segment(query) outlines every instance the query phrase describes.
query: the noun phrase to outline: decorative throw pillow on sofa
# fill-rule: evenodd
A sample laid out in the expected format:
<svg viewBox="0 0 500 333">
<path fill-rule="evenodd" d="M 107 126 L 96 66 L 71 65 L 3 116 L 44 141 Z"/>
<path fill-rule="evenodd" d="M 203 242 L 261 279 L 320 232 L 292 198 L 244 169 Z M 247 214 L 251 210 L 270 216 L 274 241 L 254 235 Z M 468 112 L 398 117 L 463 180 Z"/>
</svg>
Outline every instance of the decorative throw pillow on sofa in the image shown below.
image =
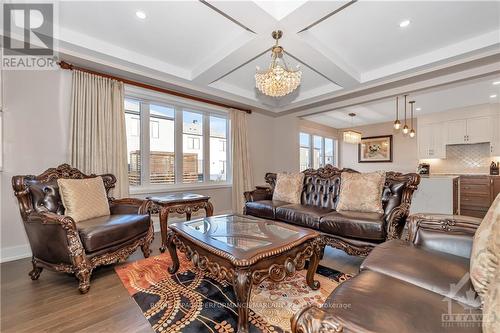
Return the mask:
<svg viewBox="0 0 500 333">
<path fill-rule="evenodd" d="M 303 187 L 304 175 L 303 173 L 278 173 L 277 176 L 276 183 L 273 194 L 273 200 L 285 201 L 294 204 L 301 204 L 301 195 Z"/>
<path fill-rule="evenodd" d="M 493 203 L 476 231 L 473 242 L 470 265 L 470 277 L 475 290 L 479 295 L 484 306 L 483 315 L 494 317 L 500 303 L 500 296 L 497 283 L 498 279 L 500 260 L 500 193 Z M 483 323 L 483 332 L 487 333 L 491 332 L 495 332 L 494 328 L 488 326 L 488 322 L 486 319 Z"/>
<path fill-rule="evenodd" d="M 384 213 L 382 203 L 382 193 L 385 181 L 385 172 L 381 171 L 376 171 L 378 172 L 366 173 L 342 172 L 341 177 L 340 198 L 336 210 L 340 212 L 341 211 L 374 212 L 379 213 Z"/>
<path fill-rule="evenodd" d="M 72 217 L 77 222 L 101 216 L 110 215 L 109 206 L 102 177 L 93 177 L 95 178 L 79 179 L 58 179 L 57 181 L 62 202 L 65 208 L 65 215 Z"/>
</svg>

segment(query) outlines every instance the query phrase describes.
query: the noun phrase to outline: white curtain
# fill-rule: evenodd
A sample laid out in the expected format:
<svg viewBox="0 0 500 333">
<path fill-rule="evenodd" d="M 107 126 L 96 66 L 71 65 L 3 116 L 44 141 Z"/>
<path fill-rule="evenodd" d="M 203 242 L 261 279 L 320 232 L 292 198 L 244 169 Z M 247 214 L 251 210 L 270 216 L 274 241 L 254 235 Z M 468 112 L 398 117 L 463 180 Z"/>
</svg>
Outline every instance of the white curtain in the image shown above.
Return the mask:
<svg viewBox="0 0 500 333">
<path fill-rule="evenodd" d="M 93 173 L 97 174 L 112 173 L 117 179 L 117 183 L 112 195 L 117 198 L 128 197 L 128 171 L 126 143 L 126 136 L 124 106 L 124 87 L 122 82 L 79 71 L 73 69 L 72 92 L 71 143 L 70 150 L 72 166 L 88 174 Z"/>
<path fill-rule="evenodd" d="M 249 148 L 247 122 L 248 114 L 239 110 L 230 110 L 231 128 L 232 162 L 232 204 L 233 212 L 242 214 L 244 205 L 244 191 L 252 190 L 252 178 Z"/>
</svg>

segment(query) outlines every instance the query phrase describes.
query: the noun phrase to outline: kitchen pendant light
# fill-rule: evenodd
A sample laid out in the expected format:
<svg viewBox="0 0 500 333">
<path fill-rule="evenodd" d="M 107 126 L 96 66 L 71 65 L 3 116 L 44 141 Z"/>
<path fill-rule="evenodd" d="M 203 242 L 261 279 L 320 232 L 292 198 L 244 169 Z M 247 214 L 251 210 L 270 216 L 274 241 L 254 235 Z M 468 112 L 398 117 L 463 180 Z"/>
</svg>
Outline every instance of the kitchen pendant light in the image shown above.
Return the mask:
<svg viewBox="0 0 500 333">
<path fill-rule="evenodd" d="M 416 133 L 413 126 L 413 119 L 414 105 L 415 101 L 410 101 L 411 111 L 410 110 L 411 114 L 410 115 L 411 129 L 409 133 L 410 138 L 411 138 L 415 137 Z"/>
<path fill-rule="evenodd" d="M 409 95 L 404 95 L 404 125 L 402 131 L 404 135 L 408 134 L 409 130 L 407 123 L 407 96 Z"/>
<path fill-rule="evenodd" d="M 362 135 L 360 132 L 350 129 L 348 130 L 343 132 L 343 141 L 347 143 L 353 144 L 357 144 L 361 143 Z M 348 113 L 351 118 L 351 128 L 353 127 L 354 117 L 357 115 L 354 113 Z"/>
<path fill-rule="evenodd" d="M 399 98 L 397 95 L 396 100 L 396 119 L 393 126 L 395 130 L 399 130 L 401 126 L 401 123 L 399 119 Z"/>
</svg>

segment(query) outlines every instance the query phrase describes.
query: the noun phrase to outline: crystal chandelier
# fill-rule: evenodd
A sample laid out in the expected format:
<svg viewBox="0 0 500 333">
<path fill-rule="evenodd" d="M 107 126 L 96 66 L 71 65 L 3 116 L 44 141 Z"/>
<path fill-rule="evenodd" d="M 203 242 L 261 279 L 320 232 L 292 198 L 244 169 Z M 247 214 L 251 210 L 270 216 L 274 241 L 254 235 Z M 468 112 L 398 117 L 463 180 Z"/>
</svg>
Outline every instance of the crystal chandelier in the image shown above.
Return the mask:
<svg viewBox="0 0 500 333">
<path fill-rule="evenodd" d="M 300 85 L 302 72 L 298 68 L 295 70 L 289 70 L 287 65 L 283 57 L 284 53 L 284 49 L 278 45 L 278 41 L 283 35 L 282 31 L 273 31 L 272 36 L 276 41 L 275 45 L 272 48 L 272 60 L 268 69 L 260 72 L 258 67 L 255 76 L 256 88 L 264 94 L 273 97 L 282 97 L 292 92 Z"/>
<path fill-rule="evenodd" d="M 361 143 L 362 137 L 362 133 L 350 129 L 348 130 L 343 132 L 343 141 L 347 143 L 353 144 L 357 144 Z M 357 115 L 354 113 L 348 113 L 351 118 L 351 127 L 353 127 L 354 117 Z"/>
</svg>

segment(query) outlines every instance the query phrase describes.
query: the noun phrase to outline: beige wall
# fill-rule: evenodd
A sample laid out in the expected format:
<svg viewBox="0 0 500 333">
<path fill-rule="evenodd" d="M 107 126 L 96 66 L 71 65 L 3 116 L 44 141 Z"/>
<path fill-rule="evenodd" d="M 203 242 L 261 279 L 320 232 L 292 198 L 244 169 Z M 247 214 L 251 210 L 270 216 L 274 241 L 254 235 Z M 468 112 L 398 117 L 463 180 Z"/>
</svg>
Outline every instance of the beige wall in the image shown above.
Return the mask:
<svg viewBox="0 0 500 333">
<path fill-rule="evenodd" d="M 403 136 L 401 132 L 393 130 L 392 122 L 381 123 L 353 128 L 362 133 L 363 137 L 377 136 L 382 135 L 393 135 L 393 163 L 358 163 L 358 145 L 351 144 L 342 142 L 339 144 L 340 148 L 340 166 L 346 168 L 351 168 L 363 172 L 367 172 L 380 170 L 405 172 L 415 172 L 418 164 L 417 151 L 417 142 L 416 138 L 410 138 L 407 136 Z M 343 130 L 339 130 L 340 134 Z"/>
<path fill-rule="evenodd" d="M 25 254 L 29 249 L 19 212 L 16 199 L 13 194 L 11 183 L 11 177 L 19 174 L 37 174 L 49 167 L 68 161 L 69 114 L 68 109 L 70 101 L 70 75 L 61 71 L 4 71 L 4 148 L 4 168 L 1 174 L 2 193 L 1 198 L 2 203 L 1 218 L 1 257 L 15 257 Z"/>
</svg>

